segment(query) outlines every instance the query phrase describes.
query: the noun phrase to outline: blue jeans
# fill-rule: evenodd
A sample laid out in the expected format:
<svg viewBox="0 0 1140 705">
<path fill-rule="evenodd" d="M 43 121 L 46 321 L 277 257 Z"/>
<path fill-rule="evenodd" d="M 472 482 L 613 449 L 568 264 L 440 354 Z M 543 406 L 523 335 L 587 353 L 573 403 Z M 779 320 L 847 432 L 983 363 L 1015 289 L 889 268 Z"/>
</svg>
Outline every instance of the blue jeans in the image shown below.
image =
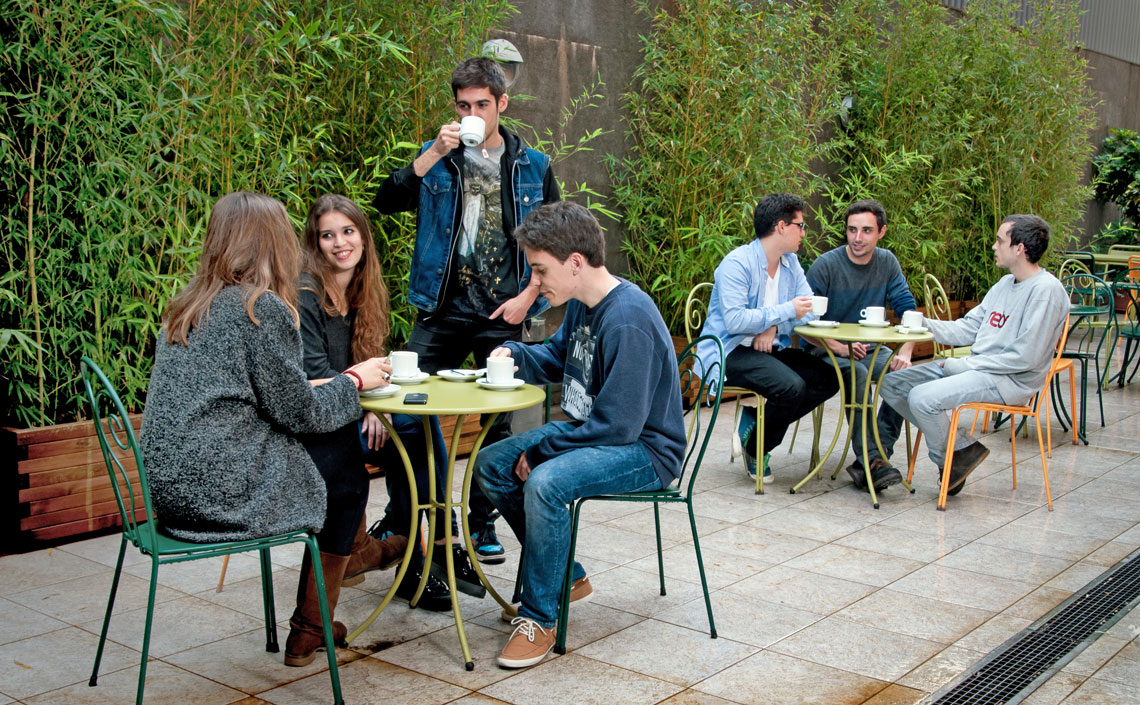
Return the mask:
<svg viewBox="0 0 1140 705">
<path fill-rule="evenodd" d="M 366 435 L 359 433 L 365 461 L 384 469 L 385 481 L 390 500 L 385 510 L 385 514 L 402 535 L 411 521 L 411 494 L 404 466 L 394 443 L 390 440 L 378 450 L 368 449 Z M 422 416 L 406 414 L 392 414 L 392 425 L 404 445 L 414 473 L 420 504 L 428 501 L 428 463 Z M 446 486 L 447 450 L 437 416 L 430 419 L 436 479 L 437 499 L 443 502 Z M 442 522 L 448 520 L 443 510 L 438 510 L 437 519 L 438 530 L 442 531 Z M 414 555 L 421 555 L 419 536 L 408 539 L 415 544 Z M 454 513 L 451 518 L 454 536 L 459 535 Z"/>
<path fill-rule="evenodd" d="M 520 576 L 522 600 L 518 615 L 532 619 L 546 629 L 554 627 L 558 614 L 560 593 L 569 553 L 571 519 L 569 505 L 580 497 L 659 489 L 661 485 L 647 449 L 639 442 L 626 445 L 583 448 L 565 453 L 532 469 L 525 484 L 514 474 L 514 467 L 521 453 L 549 436 L 566 433 L 576 426 L 568 422 L 553 422 L 498 442 L 480 451 L 473 471 L 475 479 L 512 529 L 524 548 L 523 568 Z M 573 572 L 574 581 L 585 576 L 585 569 L 575 561 Z"/>
</svg>

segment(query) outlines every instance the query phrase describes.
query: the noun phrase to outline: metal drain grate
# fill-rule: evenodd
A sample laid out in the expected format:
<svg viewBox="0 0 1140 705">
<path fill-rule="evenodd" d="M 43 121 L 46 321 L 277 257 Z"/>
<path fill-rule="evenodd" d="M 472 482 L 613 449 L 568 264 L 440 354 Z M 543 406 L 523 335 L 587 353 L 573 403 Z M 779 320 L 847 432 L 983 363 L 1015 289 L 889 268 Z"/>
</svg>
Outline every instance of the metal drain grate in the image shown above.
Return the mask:
<svg viewBox="0 0 1140 705">
<path fill-rule="evenodd" d="M 932 705 L 1012 705 L 1021 701 L 1110 628 L 1140 601 L 1140 550 L 1136 550 L 1036 622 L 998 647 L 957 682 L 934 694 L 929 701 Z"/>
</svg>

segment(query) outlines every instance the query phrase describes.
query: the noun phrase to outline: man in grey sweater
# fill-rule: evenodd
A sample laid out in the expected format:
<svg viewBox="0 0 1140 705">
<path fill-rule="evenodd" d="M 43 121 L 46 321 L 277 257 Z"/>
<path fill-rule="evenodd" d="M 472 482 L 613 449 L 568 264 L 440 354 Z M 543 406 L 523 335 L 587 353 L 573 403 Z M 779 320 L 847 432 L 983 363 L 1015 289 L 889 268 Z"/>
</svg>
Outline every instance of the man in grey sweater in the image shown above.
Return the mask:
<svg viewBox="0 0 1140 705">
<path fill-rule="evenodd" d="M 1069 308 L 1069 299 L 1060 281 L 1037 264 L 1047 248 L 1051 229 L 1042 218 L 1032 215 L 1010 215 L 1000 224 L 993 247 L 997 266 L 1011 271 L 988 291 L 980 304 L 963 318 L 952 322 L 926 320 L 937 342 L 953 346 L 971 346 L 971 355 L 918 366 L 885 376 L 880 393 L 884 401 L 921 429 L 926 439 L 930 459 L 941 469 L 949 430 L 949 411 L 967 402 L 1026 404 L 1043 386 Z M 968 475 L 988 456 L 989 450 L 968 433 L 957 434 L 949 483 L 949 495 L 958 494 Z"/>
</svg>

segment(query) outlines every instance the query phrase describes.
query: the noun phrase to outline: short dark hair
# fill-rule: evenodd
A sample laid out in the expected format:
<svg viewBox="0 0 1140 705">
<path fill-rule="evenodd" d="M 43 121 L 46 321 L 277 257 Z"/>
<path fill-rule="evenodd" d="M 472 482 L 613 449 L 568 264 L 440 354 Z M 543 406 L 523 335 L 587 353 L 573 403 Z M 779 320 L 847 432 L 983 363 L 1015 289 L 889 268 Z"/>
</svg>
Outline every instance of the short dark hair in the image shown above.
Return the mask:
<svg viewBox="0 0 1140 705">
<path fill-rule="evenodd" d="M 1011 246 L 1019 244 L 1024 245 L 1026 257 L 1032 263 L 1037 263 L 1047 250 L 1051 232 L 1049 224 L 1039 216 L 1028 214 L 1014 214 L 1006 217 L 1001 224 L 1012 223 L 1009 233 Z"/>
<path fill-rule="evenodd" d="M 564 262 L 575 252 L 584 256 L 591 267 L 602 267 L 605 261 L 605 239 L 598 222 L 588 209 L 578 204 L 566 201 L 544 205 L 531 212 L 514 232 L 514 236 L 519 245 L 532 250 L 548 252 L 560 262 Z"/>
<path fill-rule="evenodd" d="M 878 228 L 880 231 L 887 225 L 887 219 L 885 210 L 879 202 L 873 199 L 863 199 L 850 204 L 847 210 L 845 220 L 853 215 L 864 213 L 871 213 L 875 216 Z"/>
<path fill-rule="evenodd" d="M 465 88 L 488 88 L 497 102 L 506 91 L 506 77 L 501 67 L 494 60 L 484 57 L 476 57 L 464 60 L 453 72 L 451 78 L 451 84 L 453 91 L 453 97 L 457 97 L 458 90 Z"/>
<path fill-rule="evenodd" d="M 807 209 L 804 201 L 798 197 L 790 194 L 783 193 L 781 194 L 769 194 L 762 197 L 757 204 L 754 211 L 754 231 L 757 239 L 762 239 L 772 234 L 777 223 L 782 220 L 787 223 L 793 222 L 796 212 L 802 213 Z"/>
</svg>

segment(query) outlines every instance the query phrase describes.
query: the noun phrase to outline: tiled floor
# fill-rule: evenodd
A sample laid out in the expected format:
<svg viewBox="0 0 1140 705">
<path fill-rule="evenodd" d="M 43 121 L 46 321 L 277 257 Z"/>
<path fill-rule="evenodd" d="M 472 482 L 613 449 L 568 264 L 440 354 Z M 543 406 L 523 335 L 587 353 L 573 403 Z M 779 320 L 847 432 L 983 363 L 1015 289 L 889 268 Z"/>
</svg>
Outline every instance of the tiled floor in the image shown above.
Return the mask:
<svg viewBox="0 0 1140 705">
<path fill-rule="evenodd" d="M 1035 441 L 1018 439 L 1019 489 L 1010 489 L 1010 449 L 1006 430 L 985 439 L 993 453 L 944 512 L 935 512 L 935 469 L 924 456 L 918 463 L 914 496 L 897 486 L 883 493 L 878 511 L 845 478 L 816 480 L 795 496 L 786 490 L 806 472 L 810 438 L 802 432 L 790 454 L 784 446 L 773 455 L 775 477 L 764 496 L 755 496 L 739 462 L 727 462 L 731 423 L 723 418 L 698 484 L 696 510 L 720 639 L 711 641 L 685 515 L 668 509 L 661 518 L 669 594 L 658 595 L 651 509 L 616 503 L 587 507 L 579 551 L 596 587 L 593 601 L 573 608 L 568 653 L 521 672 L 501 671 L 493 661 L 510 627 L 500 621 L 496 604 L 464 597 L 462 604 L 477 668 L 465 672 L 451 617 L 394 603 L 349 649 L 339 651 L 345 700 L 354 704 L 513 703 L 519 705 L 854 703 L 885 705 L 919 702 L 1140 545 L 1140 384 L 1105 394 L 1105 428 L 1090 408 L 1090 447 L 1072 447 L 1055 422 L 1050 473 L 1056 511 L 1047 511 Z M 133 703 L 149 567 L 136 554 L 128 554 L 98 688 L 87 685 L 119 540 L 108 536 L 0 559 L 0 703 Z M 223 592 L 216 592 L 219 562 L 197 562 L 162 568 L 147 682 L 147 702 L 184 705 L 329 703 L 331 696 L 323 659 L 301 669 L 283 667 L 280 654 L 264 653 L 257 560 L 240 555 L 231 561 Z M 1130 614 L 1027 699 L 1030 704 L 1140 703 L 1140 611 Z M 392 577 L 388 572 L 344 592 L 337 617 L 352 626 L 363 621 Z M 298 550 L 274 552 L 277 607 L 283 641 L 297 577 Z M 506 536 L 510 559 L 487 570 L 502 593 L 510 593 L 519 546 Z M 386 500 L 382 481 L 374 482 L 369 515 L 377 518 Z M 826 417 L 825 436 L 837 418 L 834 400 Z"/>
</svg>

